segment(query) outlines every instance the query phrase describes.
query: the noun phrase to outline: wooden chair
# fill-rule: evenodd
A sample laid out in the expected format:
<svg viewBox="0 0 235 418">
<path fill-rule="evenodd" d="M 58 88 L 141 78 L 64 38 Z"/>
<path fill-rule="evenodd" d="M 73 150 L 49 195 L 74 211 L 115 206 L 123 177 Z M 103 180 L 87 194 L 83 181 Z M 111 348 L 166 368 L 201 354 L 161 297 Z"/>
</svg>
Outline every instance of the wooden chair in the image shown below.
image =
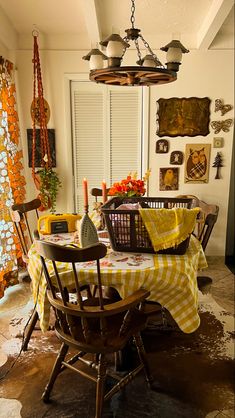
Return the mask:
<svg viewBox="0 0 235 418">
<path fill-rule="evenodd" d="M 22 256 L 23 260 L 27 265 L 28 259 L 28 253 L 29 249 L 33 242 L 32 232 L 31 231 L 29 222 L 28 217 L 30 211 L 34 216 L 34 222 L 38 220 L 39 216 L 38 214 L 38 210 L 41 205 L 41 201 L 38 199 L 33 200 L 25 203 L 12 205 L 11 210 L 11 216 L 14 223 L 15 227 L 20 243 L 23 255 Z M 22 220 L 26 228 L 26 230 L 23 229 L 22 224 Z M 35 225 L 33 229 L 35 229 Z"/>
<path fill-rule="evenodd" d="M 84 248 L 63 247 L 58 245 L 38 240 L 35 245 L 41 257 L 42 264 L 48 287 L 47 294 L 49 300 L 55 311 L 56 319 L 55 330 L 57 336 L 62 343 L 48 383 L 42 396 L 43 402 L 48 402 L 51 391 L 58 375 L 67 368 L 80 374 L 96 383 L 96 418 L 100 418 L 102 414 L 103 402 L 109 399 L 135 377 L 137 373 L 144 369 L 147 382 L 150 386 L 152 382 L 140 333 L 144 329 L 146 318 L 141 311 L 142 304 L 149 295 L 148 291 L 141 289 L 135 292 L 130 296 L 123 300 L 113 303 L 103 297 L 99 260 L 105 256 L 107 251 L 106 246 L 100 243 Z M 140 363 L 135 369 L 123 377 L 118 376 L 116 383 L 106 394 L 104 388 L 105 382 L 108 375 L 105 358 L 107 354 L 116 353 L 123 349 L 132 337 L 137 349 Z M 76 264 L 87 261 L 96 261 L 96 272 L 98 292 L 98 297 L 93 297 L 83 300 L 80 288 L 79 275 L 76 269 Z M 70 298 L 70 294 L 64 285 L 57 269 L 56 262 L 70 262 L 76 290 L 76 297 L 74 303 Z M 76 361 L 96 370 L 96 376 L 79 368 L 74 367 Z M 56 288 L 48 272 L 48 259 L 52 262 L 54 270 L 53 276 L 56 280 Z M 70 347 L 76 348 L 79 352 L 69 359 L 64 360 Z M 87 354 L 93 354 L 94 360 L 85 358 Z"/>
<path fill-rule="evenodd" d="M 194 232 L 194 234 L 198 239 L 201 243 L 203 250 L 205 251 L 210 237 L 213 229 L 218 217 L 219 209 L 218 205 L 212 205 L 208 204 L 201 200 L 197 197 L 193 195 L 180 195 L 176 197 L 183 198 L 192 198 L 193 202 L 192 207 L 196 207 L 196 206 L 201 208 L 200 216 Z M 161 313 L 162 318 L 162 322 L 166 329 L 170 329 L 167 323 L 165 308 L 156 302 L 147 300 L 145 303 L 145 313 L 149 320 L 151 321 L 152 316 Z M 202 290 L 204 286 L 208 285 L 212 282 L 212 278 L 205 276 L 197 276 L 197 282 L 199 290 Z M 151 329 L 155 329 L 153 325 Z M 151 327 L 151 322 L 150 324 L 150 329 Z"/>
<path fill-rule="evenodd" d="M 95 202 L 98 202 L 98 198 L 101 197 L 102 197 L 102 189 L 100 188 L 93 188 L 90 190 L 90 194 L 94 197 L 95 197 Z M 107 190 L 107 195 L 109 192 L 110 188 L 105 189 Z"/>
<path fill-rule="evenodd" d="M 11 216 L 18 236 L 22 251 L 22 258 L 25 263 L 27 268 L 28 258 L 28 251 L 30 247 L 33 242 L 33 238 L 28 217 L 28 214 L 31 213 L 34 217 L 34 223 L 39 218 L 38 210 L 41 205 L 41 201 L 39 199 L 35 199 L 26 203 L 18 204 L 14 204 L 11 208 Z M 25 331 L 22 347 L 23 351 L 27 351 L 29 341 L 38 319 L 38 314 L 35 307 L 31 317 L 28 325 Z M 26 229 L 23 229 L 22 222 L 24 224 Z"/>
</svg>

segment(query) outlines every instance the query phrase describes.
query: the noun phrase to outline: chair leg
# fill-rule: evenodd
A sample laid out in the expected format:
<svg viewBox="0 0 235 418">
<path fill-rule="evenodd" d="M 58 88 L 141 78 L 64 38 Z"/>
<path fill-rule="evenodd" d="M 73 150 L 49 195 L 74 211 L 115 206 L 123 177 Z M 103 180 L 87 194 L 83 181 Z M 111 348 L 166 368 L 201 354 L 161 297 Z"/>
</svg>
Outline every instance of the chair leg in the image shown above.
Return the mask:
<svg viewBox="0 0 235 418">
<path fill-rule="evenodd" d="M 137 335 L 133 336 L 133 340 L 137 348 L 138 353 L 140 360 L 144 367 L 145 376 L 149 387 L 151 388 L 153 383 L 153 378 L 150 372 L 145 350 L 143 342 L 140 334 L 135 334 Z"/>
<path fill-rule="evenodd" d="M 31 319 L 29 323 L 26 331 L 25 338 L 23 340 L 22 349 L 23 351 L 27 351 L 29 341 L 31 337 L 33 331 L 35 327 L 37 321 L 39 317 L 38 318 L 38 314 L 36 310 L 37 309 L 35 309 L 32 315 Z"/>
<path fill-rule="evenodd" d="M 103 354 L 99 354 L 98 371 L 97 379 L 96 394 L 96 413 L 95 418 L 100 418 L 102 417 L 102 413 L 104 398 L 104 386 L 106 378 L 106 366 L 105 355 Z"/>
<path fill-rule="evenodd" d="M 42 396 L 42 399 L 46 404 L 49 400 L 50 394 L 56 379 L 61 370 L 61 365 L 64 360 L 69 348 L 69 346 L 64 343 L 62 343 L 59 353 L 57 357 L 53 368 L 51 374 L 48 384 L 46 386 Z"/>
</svg>

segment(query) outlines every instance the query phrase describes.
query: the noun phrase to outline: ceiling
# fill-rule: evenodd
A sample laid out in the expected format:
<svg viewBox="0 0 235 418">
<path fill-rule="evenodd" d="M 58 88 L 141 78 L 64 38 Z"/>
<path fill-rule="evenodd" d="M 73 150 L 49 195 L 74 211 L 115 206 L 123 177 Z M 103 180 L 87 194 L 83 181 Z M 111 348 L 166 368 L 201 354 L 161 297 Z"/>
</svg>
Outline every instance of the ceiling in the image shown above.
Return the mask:
<svg viewBox="0 0 235 418">
<path fill-rule="evenodd" d="M 95 43 L 118 30 L 121 36 L 125 35 L 125 29 L 131 27 L 130 19 L 131 11 L 131 0 L 15 0 L 0 0 L 0 41 L 9 49 L 32 49 L 32 29 L 37 29 L 40 36 L 40 47 L 51 50 L 88 50 L 95 47 Z M 153 50 L 157 50 L 173 39 L 179 39 L 189 49 L 234 49 L 234 0 L 135 0 L 135 27 L 140 28 L 142 34 Z"/>
</svg>

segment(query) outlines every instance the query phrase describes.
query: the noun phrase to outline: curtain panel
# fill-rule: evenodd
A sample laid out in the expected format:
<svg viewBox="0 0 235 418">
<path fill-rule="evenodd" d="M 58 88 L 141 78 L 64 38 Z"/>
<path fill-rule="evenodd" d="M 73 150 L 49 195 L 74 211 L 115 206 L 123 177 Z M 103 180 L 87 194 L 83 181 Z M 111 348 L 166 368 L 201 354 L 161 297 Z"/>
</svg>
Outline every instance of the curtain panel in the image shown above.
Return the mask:
<svg viewBox="0 0 235 418">
<path fill-rule="evenodd" d="M 1 197 L 0 204 L 0 299 L 4 294 L 4 289 L 7 285 L 6 277 L 8 272 L 16 270 L 21 259 L 21 252 L 20 245 L 11 220 L 10 212 L 11 206 L 15 203 L 24 203 L 26 192 L 25 187 L 26 183 L 23 173 L 23 156 L 19 141 L 20 137 L 17 108 L 16 103 L 16 92 L 14 80 L 14 73 L 13 64 L 0 56 L 0 196 Z"/>
</svg>

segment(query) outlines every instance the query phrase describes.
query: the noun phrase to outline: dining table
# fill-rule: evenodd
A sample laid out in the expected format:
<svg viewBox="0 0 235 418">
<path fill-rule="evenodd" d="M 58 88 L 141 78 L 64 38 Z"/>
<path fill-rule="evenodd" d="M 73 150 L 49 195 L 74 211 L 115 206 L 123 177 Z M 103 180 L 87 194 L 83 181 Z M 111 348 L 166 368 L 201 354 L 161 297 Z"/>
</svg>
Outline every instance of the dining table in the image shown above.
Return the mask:
<svg viewBox="0 0 235 418">
<path fill-rule="evenodd" d="M 195 236 L 191 234 L 189 245 L 185 254 L 180 255 L 121 252 L 114 251 L 110 246 L 108 239 L 104 238 L 104 234 L 100 234 L 99 239 L 107 245 L 107 255 L 100 262 L 102 285 L 115 288 L 123 299 L 139 289 L 144 288 L 150 291 L 149 299 L 158 303 L 168 310 L 182 332 L 187 333 L 192 333 L 200 326 L 200 320 L 198 309 L 198 298 L 197 271 L 207 267 L 206 258 L 200 243 Z M 50 304 L 47 297 L 47 285 L 43 271 L 40 257 L 36 249 L 35 243 L 33 243 L 28 253 L 29 259 L 28 270 L 32 283 L 32 293 L 40 321 L 40 327 L 43 332 L 48 331 L 50 320 Z M 97 285 L 96 268 L 96 262 L 78 263 L 76 267 L 79 274 L 80 285 Z M 41 239 L 61 245 L 74 245 L 74 233 L 65 233 L 61 234 L 43 235 Z M 73 277 L 70 264 L 59 262 L 57 266 L 64 285 L 69 289 L 73 284 Z M 52 263 L 48 261 L 49 272 L 53 273 Z"/>
</svg>

